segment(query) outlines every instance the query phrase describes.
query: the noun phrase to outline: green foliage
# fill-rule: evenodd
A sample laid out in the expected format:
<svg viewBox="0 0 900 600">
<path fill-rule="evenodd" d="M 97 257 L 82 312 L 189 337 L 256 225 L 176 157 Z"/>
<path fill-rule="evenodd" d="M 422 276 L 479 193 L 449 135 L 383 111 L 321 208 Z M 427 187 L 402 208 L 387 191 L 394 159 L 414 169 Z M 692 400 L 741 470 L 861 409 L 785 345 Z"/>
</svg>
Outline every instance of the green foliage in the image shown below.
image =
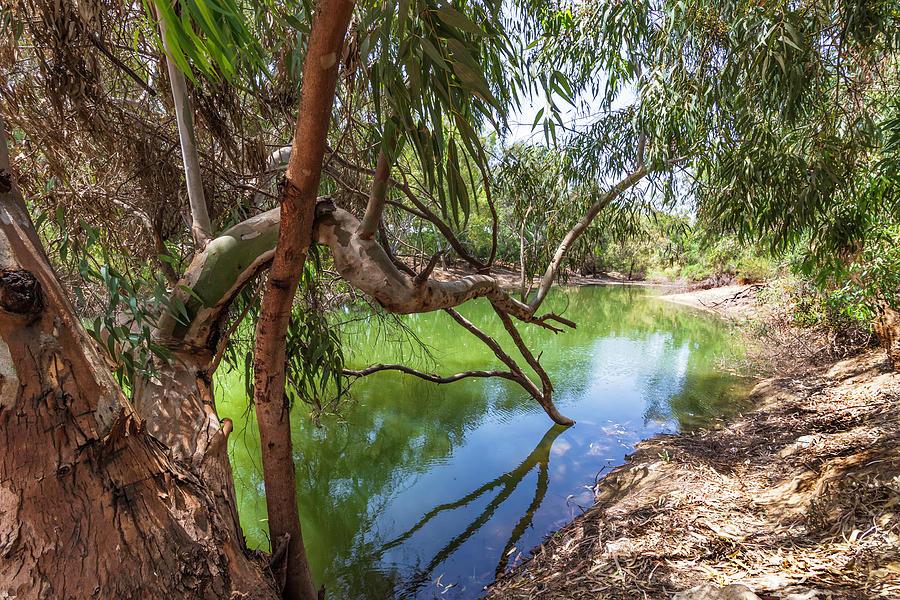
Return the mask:
<svg viewBox="0 0 900 600">
<path fill-rule="evenodd" d="M 359 65 L 369 65 L 361 74 L 366 80 L 374 117 L 368 126 L 379 150 L 389 156 L 397 156 L 407 144 L 412 150 L 427 189 L 436 197 L 443 216 L 459 226 L 468 216 L 471 208 L 468 181 L 472 173 L 467 159 L 473 160 L 483 180 L 487 173 L 487 159 L 478 132 L 482 119 L 497 125 L 505 113 L 502 109 L 511 100 L 507 61 L 516 61 L 507 33 L 498 23 L 499 2 L 463 2 L 442 6 L 430 0 L 416 1 L 405 0 L 366 6 L 357 29 L 359 36 Z"/>
<path fill-rule="evenodd" d="M 897 204 L 896 113 L 898 31 L 900 27 L 900 8 L 895 0 L 849 4 L 835 0 L 808 3 L 689 0 L 627 0 L 623 2 L 580 2 L 557 14 L 535 59 L 546 69 L 562 69 L 581 91 L 588 90 L 595 98 L 582 109 L 602 112 L 589 126 L 573 134 L 573 161 L 588 180 L 611 180 L 634 167 L 640 146 L 651 172 L 647 193 L 669 208 L 680 199 L 691 198 L 701 220 L 714 226 L 714 233 L 737 235 L 740 242 L 756 247 L 761 241 L 774 253 L 782 253 L 814 235 L 821 258 L 833 256 L 862 238 L 872 214 Z M 631 197 L 631 203 L 651 202 Z M 675 175 L 681 167 L 687 177 Z"/>
<path fill-rule="evenodd" d="M 166 361 L 174 359 L 168 348 L 156 342 L 152 334 L 163 311 L 172 315 L 179 321 L 187 321 L 187 312 L 183 302 L 170 298 L 164 277 L 158 273 L 154 275 L 146 271 L 136 272 L 130 269 L 132 259 L 115 251 L 107 244 L 103 243 L 100 230 L 82 221 L 75 227 L 66 220 L 62 211 L 58 209 L 52 218 L 46 213 L 37 213 L 35 220 L 36 230 L 52 232 L 55 236 L 50 248 L 59 259 L 63 267 L 76 270 L 82 282 L 73 288 L 76 301 L 81 307 L 92 306 L 95 310 L 93 315 L 82 314 L 86 330 L 104 352 L 120 384 L 126 388 L 132 388 L 136 376 L 153 376 L 155 372 L 154 359 Z"/>
<path fill-rule="evenodd" d="M 853 307 L 846 303 L 846 298 L 841 294 L 822 290 L 815 282 L 802 277 L 786 276 L 773 281 L 760 291 L 761 298 L 765 303 L 776 306 L 793 327 L 808 328 L 823 327 L 827 330 L 835 332 L 848 332 L 859 329 L 869 335 L 872 329 L 871 320 L 866 316 L 854 314 Z"/>
<path fill-rule="evenodd" d="M 237 79 L 242 65 L 258 71 L 260 75 L 268 74 L 263 50 L 257 37 L 253 35 L 243 10 L 235 0 L 174 0 L 142 0 L 150 22 L 157 22 L 157 14 L 165 23 L 165 44 L 169 54 L 184 74 L 194 81 L 193 66 L 207 79 L 218 80 L 223 74 L 230 82 Z M 158 30 L 154 26 L 153 33 L 159 38 Z"/>
<path fill-rule="evenodd" d="M 24 30 L 24 26 L 23 22 L 16 18 L 15 14 L 10 7 L 4 6 L 0 6 L 0 36 L 9 36 L 17 41 L 21 37 Z"/>
<path fill-rule="evenodd" d="M 616 271 L 624 275 L 639 278 L 696 281 L 723 276 L 747 282 L 764 280 L 778 274 L 778 261 L 768 256 L 765 250 L 742 242 L 733 236 L 724 236 L 713 231 L 702 222 L 694 223 L 689 216 L 661 211 L 638 215 L 630 222 L 629 228 L 618 231 L 614 228 L 604 226 L 607 221 L 602 218 L 587 240 L 588 249 L 581 270 L 585 275 L 597 271 Z"/>
<path fill-rule="evenodd" d="M 343 375 L 344 355 L 340 337 L 340 328 L 336 326 L 322 295 L 321 277 L 322 263 L 316 247 L 312 247 L 300 281 L 299 298 L 293 303 L 286 341 L 286 395 L 293 406 L 298 400 L 311 406 L 315 415 L 336 410 L 338 403 L 347 390 Z M 224 349 L 223 362 L 227 370 L 241 373 L 248 399 L 254 398 L 254 381 L 253 350 L 261 297 L 260 286 L 247 285 L 236 300 L 230 311 L 232 315 L 229 331 L 233 332 Z"/>
<path fill-rule="evenodd" d="M 834 260 L 824 265 L 807 253 L 805 261 L 797 260 L 798 271 L 813 280 L 828 306 L 854 321 L 870 322 L 877 318 L 880 310 L 885 306 L 895 309 L 900 308 L 900 227 L 895 223 L 881 223 L 868 233 L 863 248 L 842 260 Z"/>
</svg>

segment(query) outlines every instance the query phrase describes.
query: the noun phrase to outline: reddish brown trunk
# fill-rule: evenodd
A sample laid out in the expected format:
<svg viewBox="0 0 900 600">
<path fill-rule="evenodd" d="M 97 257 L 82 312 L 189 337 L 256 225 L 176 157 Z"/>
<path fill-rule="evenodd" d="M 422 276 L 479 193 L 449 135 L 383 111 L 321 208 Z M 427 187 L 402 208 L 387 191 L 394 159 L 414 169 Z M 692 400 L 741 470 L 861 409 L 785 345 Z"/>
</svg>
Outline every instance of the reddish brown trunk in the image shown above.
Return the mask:
<svg viewBox="0 0 900 600">
<path fill-rule="evenodd" d="M 277 246 L 262 302 L 255 346 L 255 404 L 260 435 L 270 537 L 274 540 L 288 538 L 284 596 L 291 600 L 315 600 L 317 595 L 303 546 L 298 509 L 288 407 L 285 400 L 285 341 L 291 307 L 312 238 L 314 214 L 335 90 L 340 54 L 354 4 L 347 0 L 320 0 L 312 22 L 307 54 L 303 69 L 303 83 L 296 131 L 282 195 L 281 222 Z"/>
<path fill-rule="evenodd" d="M 230 486 L 210 486 L 189 465 L 173 460 L 167 447 L 149 434 L 95 352 L 51 270 L 18 192 L 11 184 L 0 119 L 0 597 L 31 598 L 255 598 L 273 600 L 277 597 L 270 578 L 247 557 L 234 512 L 223 499 Z M 226 483 L 231 473 L 223 473 L 220 462 L 217 479 Z"/>
</svg>

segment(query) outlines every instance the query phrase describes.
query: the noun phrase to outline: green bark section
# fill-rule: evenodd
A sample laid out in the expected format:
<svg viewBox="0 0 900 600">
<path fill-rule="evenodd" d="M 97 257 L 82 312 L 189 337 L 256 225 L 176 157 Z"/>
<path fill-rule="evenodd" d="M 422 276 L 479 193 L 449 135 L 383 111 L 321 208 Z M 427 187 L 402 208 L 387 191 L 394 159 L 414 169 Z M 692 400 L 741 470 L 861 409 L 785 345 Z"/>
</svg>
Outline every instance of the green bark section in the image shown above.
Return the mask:
<svg viewBox="0 0 900 600">
<path fill-rule="evenodd" d="M 184 304 L 186 314 L 176 318 L 170 314 L 164 316 L 161 320 L 160 330 L 162 337 L 175 341 L 180 340 L 196 343 L 207 342 L 202 337 L 220 316 L 221 311 L 227 309 L 234 296 L 249 279 L 256 275 L 260 268 L 267 263 L 276 246 L 280 222 L 280 209 L 273 209 L 235 225 L 211 241 L 201 253 L 196 256 L 179 283 L 179 288 L 173 296 Z"/>
</svg>

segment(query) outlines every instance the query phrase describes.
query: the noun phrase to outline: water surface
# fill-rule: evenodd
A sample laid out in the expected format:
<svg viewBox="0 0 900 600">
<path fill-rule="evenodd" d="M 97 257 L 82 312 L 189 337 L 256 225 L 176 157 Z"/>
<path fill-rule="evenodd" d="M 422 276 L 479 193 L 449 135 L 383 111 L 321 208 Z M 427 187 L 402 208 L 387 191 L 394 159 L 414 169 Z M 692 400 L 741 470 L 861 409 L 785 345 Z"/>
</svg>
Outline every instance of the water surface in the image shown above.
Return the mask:
<svg viewBox="0 0 900 600">
<path fill-rule="evenodd" d="M 551 533 L 590 505 L 597 472 L 621 463 L 637 442 L 655 434 L 707 426 L 745 407 L 740 399 L 748 383 L 719 370 L 719 363 L 735 351 L 728 326 L 715 317 L 649 297 L 647 288 L 614 286 L 556 289 L 544 306 L 578 322 L 578 329 L 557 335 L 530 325 L 520 329 L 554 381 L 557 408 L 578 423 L 569 429 L 555 426 L 523 389 L 505 380 L 469 380 L 438 386 L 398 372 L 381 372 L 353 384 L 353 401 L 338 418 L 326 419 L 318 429 L 300 406 L 294 413 L 294 443 L 303 532 L 316 582 L 327 586 L 330 597 L 380 599 L 477 598 L 498 572 L 508 568 Z M 429 347 L 430 355 L 372 323 L 357 323 L 346 330 L 345 343 L 352 367 L 394 361 L 446 375 L 465 370 L 505 368 L 483 344 L 442 313 L 403 317 L 408 330 Z M 269 548 L 256 427 L 240 382 L 224 376 L 219 413 L 236 421 L 230 442 L 241 521 L 250 547 Z M 516 354 L 486 300 L 467 303 L 460 312 Z"/>
</svg>

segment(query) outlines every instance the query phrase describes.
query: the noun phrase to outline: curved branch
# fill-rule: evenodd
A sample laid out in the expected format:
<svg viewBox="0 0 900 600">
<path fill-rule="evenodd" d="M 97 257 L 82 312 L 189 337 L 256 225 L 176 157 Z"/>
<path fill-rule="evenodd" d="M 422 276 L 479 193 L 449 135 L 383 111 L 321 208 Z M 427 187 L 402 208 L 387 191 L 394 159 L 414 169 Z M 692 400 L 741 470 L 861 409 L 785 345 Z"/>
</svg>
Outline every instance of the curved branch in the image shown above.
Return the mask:
<svg viewBox="0 0 900 600">
<path fill-rule="evenodd" d="M 536 311 L 544 300 L 552 285 L 557 277 L 560 266 L 571 245 L 579 238 L 603 208 L 622 193 L 630 188 L 648 174 L 645 165 L 640 166 L 608 191 L 591 206 L 587 212 L 566 235 L 557 249 L 541 280 L 540 284 L 528 304 L 531 311 Z"/>
<path fill-rule="evenodd" d="M 147 93 L 151 97 L 156 95 L 156 90 L 154 89 L 137 74 L 137 73 L 110 51 L 105 42 L 92 32 L 87 33 L 88 40 L 109 60 L 125 73 Z"/>
<path fill-rule="evenodd" d="M 381 220 L 393 159 L 386 155 L 383 146 L 378 154 L 375 173 L 365 212 L 357 233 L 362 239 L 372 239 L 379 228 Z M 391 148 L 395 147 L 395 142 L 391 142 Z"/>
<path fill-rule="evenodd" d="M 163 311 L 156 334 L 158 338 L 165 342 L 191 347 L 211 349 L 217 340 L 217 326 L 224 313 L 243 286 L 267 266 L 272 259 L 280 227 L 280 209 L 276 208 L 248 219 L 230 228 L 208 243 L 202 252 L 197 253 L 182 277 L 170 301 L 173 306 Z M 183 314 L 179 309 L 179 305 L 184 306 Z"/>
<path fill-rule="evenodd" d="M 417 280 L 411 272 L 402 272 L 377 240 L 364 240 L 355 234 L 359 222 L 353 215 L 334 206 L 329 198 L 320 198 L 316 210 L 314 240 L 329 246 L 334 254 L 336 268 L 347 282 L 376 299 L 387 311 L 399 314 L 426 312 L 455 307 L 473 298 L 486 297 L 500 310 L 524 322 L 532 323 L 556 332 L 562 330 L 547 323 L 551 320 L 573 328 L 576 324 L 553 313 L 536 317 L 530 307 L 509 295 L 494 278 L 486 275 L 470 275 L 454 281 Z M 174 305 L 163 311 L 156 335 L 162 341 L 183 346 L 212 349 L 216 345 L 218 325 L 236 295 L 246 283 L 266 268 L 272 259 L 280 227 L 280 209 L 276 208 L 248 219 L 230 228 L 208 243 L 205 249 L 196 255 L 179 282 L 170 302 Z"/>
<path fill-rule="evenodd" d="M 329 246 L 333 253 L 335 267 L 342 277 L 352 285 L 375 299 L 389 312 L 400 314 L 420 313 L 455 307 L 473 298 L 486 297 L 499 309 L 525 322 L 534 323 L 550 329 L 558 330 L 545 322 L 547 317 L 535 318 L 533 309 L 508 294 L 493 277 L 485 275 L 469 275 L 454 281 L 417 280 L 400 271 L 376 241 L 364 239 L 355 234 L 360 222 L 350 213 L 337 207 L 331 201 L 319 201 L 316 211 L 315 241 Z"/>
</svg>

